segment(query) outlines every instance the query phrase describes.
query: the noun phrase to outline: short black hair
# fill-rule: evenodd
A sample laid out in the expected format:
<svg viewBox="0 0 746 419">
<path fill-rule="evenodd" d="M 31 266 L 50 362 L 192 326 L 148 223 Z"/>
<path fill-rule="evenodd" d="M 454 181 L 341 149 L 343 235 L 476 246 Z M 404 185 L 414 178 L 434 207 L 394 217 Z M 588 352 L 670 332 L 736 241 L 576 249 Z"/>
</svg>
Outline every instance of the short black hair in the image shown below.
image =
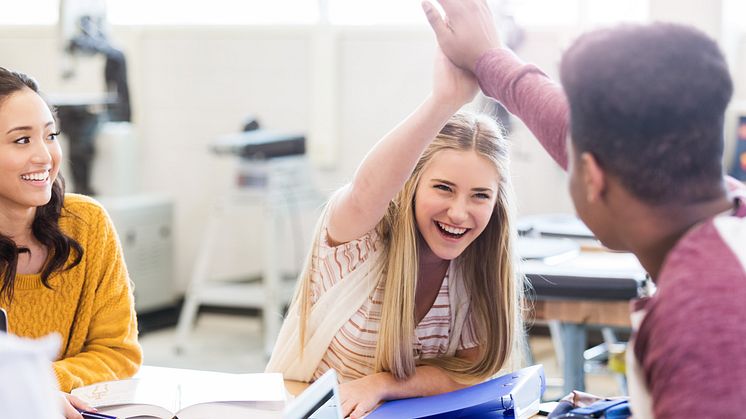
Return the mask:
<svg viewBox="0 0 746 419">
<path fill-rule="evenodd" d="M 590 152 L 610 175 L 616 176 L 633 195 L 650 204 L 691 203 L 715 198 L 721 191 L 724 117 L 725 109 L 732 95 L 733 87 L 725 60 L 715 41 L 697 29 L 679 24 L 656 23 L 647 25 L 624 25 L 590 32 L 578 38 L 563 56 L 561 64 L 561 81 L 570 105 L 572 142 L 576 152 Z"/>
</svg>

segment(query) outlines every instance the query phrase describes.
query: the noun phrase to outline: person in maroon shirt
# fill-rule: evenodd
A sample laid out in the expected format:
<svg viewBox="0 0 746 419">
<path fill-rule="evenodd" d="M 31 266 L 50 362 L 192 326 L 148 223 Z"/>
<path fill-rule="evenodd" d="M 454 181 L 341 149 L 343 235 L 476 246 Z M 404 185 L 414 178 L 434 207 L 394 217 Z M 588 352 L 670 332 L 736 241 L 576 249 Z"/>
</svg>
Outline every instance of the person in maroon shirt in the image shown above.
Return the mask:
<svg viewBox="0 0 746 419">
<path fill-rule="evenodd" d="M 438 0 L 445 12 L 445 19 L 427 1 L 422 5 L 444 53 L 458 66 L 475 74 L 484 93 L 500 101 L 512 113 L 522 119 L 548 152 L 570 174 L 569 189 L 579 216 L 608 248 L 633 252 L 655 281 L 657 291 L 653 297 L 634 301 L 632 319 L 634 333 L 628 353 L 628 372 L 633 414 L 636 418 L 703 417 L 712 418 L 739 417 L 746 398 L 746 360 L 741 351 L 746 333 L 746 202 L 743 185 L 724 178 L 722 165 L 724 112 L 734 90 L 726 62 L 715 42 L 695 28 L 675 24 L 627 25 L 585 33 L 564 53 L 560 68 L 561 87 L 536 68 L 501 47 L 488 6 L 481 0 Z"/>
</svg>

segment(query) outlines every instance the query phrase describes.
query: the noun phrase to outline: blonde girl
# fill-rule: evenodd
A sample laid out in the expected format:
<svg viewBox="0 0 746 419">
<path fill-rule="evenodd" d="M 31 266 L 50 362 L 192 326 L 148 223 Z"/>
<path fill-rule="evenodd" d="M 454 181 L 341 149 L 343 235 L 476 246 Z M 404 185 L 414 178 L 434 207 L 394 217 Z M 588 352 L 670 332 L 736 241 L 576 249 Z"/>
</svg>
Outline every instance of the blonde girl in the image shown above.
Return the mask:
<svg viewBox="0 0 746 419">
<path fill-rule="evenodd" d="M 351 417 L 362 417 L 383 400 L 430 395 L 451 391 L 490 376 L 504 367 L 513 367 L 521 334 L 521 283 L 514 271 L 513 202 L 509 177 L 507 144 L 498 126 L 488 117 L 456 112 L 475 96 L 477 86 L 473 78 L 453 65 L 438 52 L 432 92 L 414 112 L 375 145 L 362 162 L 352 181 L 334 194 L 320 220 L 316 237 L 267 370 L 284 372 L 286 378 L 310 382 L 332 367 L 340 375 L 343 412 Z"/>
</svg>

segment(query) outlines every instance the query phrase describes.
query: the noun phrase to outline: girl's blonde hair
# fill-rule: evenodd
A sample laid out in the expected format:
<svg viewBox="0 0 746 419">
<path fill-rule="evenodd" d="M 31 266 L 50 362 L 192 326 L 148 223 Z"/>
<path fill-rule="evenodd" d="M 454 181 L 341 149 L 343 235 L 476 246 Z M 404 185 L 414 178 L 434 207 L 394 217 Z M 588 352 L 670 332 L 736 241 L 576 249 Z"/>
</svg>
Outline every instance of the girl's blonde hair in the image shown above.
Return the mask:
<svg viewBox="0 0 746 419">
<path fill-rule="evenodd" d="M 415 193 L 423 170 L 437 153 L 444 150 L 473 151 L 494 164 L 499 175 L 499 185 L 495 208 L 485 229 L 454 262 L 461 273 L 470 303 L 470 313 L 481 350 L 475 362 L 453 357 L 420 360 L 419 364 L 437 365 L 449 372 L 459 381 L 469 382 L 493 375 L 506 366 L 512 369 L 518 367 L 520 350 L 523 340 L 521 303 L 523 292 L 523 282 L 514 269 L 517 263 L 514 248 L 515 238 L 513 193 L 509 175 L 509 153 L 507 143 L 498 125 L 487 116 L 459 112 L 451 118 L 421 156 L 412 174 L 402 189 L 391 202 L 385 215 L 376 228 L 383 244 L 380 261 L 383 274 L 384 294 L 381 323 L 374 362 L 376 371 L 389 371 L 398 379 L 405 379 L 413 375 L 418 364 L 414 357 L 413 346 L 415 323 L 415 291 L 418 275 L 418 234 L 414 211 Z M 299 304 L 301 346 L 304 342 L 311 296 L 310 286 L 318 243 L 322 216 L 313 247 L 307 259 L 295 297 L 295 303 Z"/>
</svg>

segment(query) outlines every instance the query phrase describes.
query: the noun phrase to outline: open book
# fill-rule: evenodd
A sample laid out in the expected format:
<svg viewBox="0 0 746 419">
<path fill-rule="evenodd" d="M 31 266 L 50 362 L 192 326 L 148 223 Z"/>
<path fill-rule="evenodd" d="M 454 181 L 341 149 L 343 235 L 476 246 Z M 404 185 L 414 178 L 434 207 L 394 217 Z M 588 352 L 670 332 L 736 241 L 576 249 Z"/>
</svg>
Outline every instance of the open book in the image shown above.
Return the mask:
<svg viewBox="0 0 746 419">
<path fill-rule="evenodd" d="M 260 419 L 281 418 L 286 398 L 286 392 L 281 374 L 270 373 L 250 374 L 235 374 L 145 366 L 133 379 L 104 382 L 83 387 L 73 390 L 72 394 L 87 401 L 101 413 L 123 418 L 147 417 L 165 419 L 175 418 L 182 419 L 202 419 L 238 417 L 248 417 Z"/>
</svg>

